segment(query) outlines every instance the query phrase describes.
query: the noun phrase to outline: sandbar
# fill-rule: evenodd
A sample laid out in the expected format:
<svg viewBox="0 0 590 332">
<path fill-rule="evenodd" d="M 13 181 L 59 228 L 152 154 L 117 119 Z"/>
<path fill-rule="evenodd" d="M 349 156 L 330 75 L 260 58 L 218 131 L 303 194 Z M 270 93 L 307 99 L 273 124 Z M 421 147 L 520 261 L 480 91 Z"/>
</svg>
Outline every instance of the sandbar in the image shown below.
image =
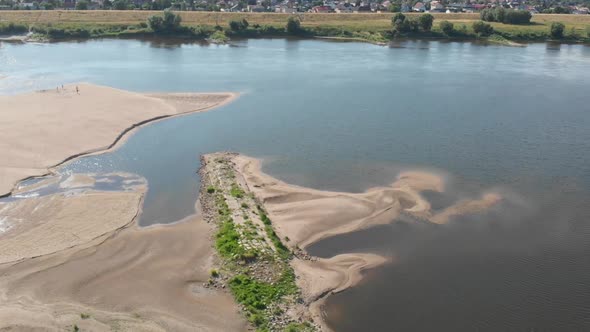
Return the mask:
<svg viewBox="0 0 590 332">
<path fill-rule="evenodd" d="M 202 93 L 142 94 L 86 83 L 79 83 L 56 88 L 13 96 L 0 96 L 0 131 L 2 135 L 0 142 L 0 196 L 8 195 L 20 179 L 47 174 L 50 168 L 79 155 L 106 150 L 113 147 L 127 133 L 138 126 L 167 117 L 192 112 L 204 111 L 226 104 L 238 96 L 234 93 Z"/>
</svg>

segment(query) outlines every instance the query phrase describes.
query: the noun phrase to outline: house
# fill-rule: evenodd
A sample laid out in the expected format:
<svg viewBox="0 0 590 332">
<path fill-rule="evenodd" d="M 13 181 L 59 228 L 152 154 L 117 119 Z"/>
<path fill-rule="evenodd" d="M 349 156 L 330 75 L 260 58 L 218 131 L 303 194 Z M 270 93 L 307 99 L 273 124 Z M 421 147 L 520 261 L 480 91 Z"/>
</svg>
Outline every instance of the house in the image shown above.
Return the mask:
<svg viewBox="0 0 590 332">
<path fill-rule="evenodd" d="M 435 0 L 430 3 L 430 12 L 443 12 L 445 11 L 445 7 L 440 2 Z"/>
<path fill-rule="evenodd" d="M 361 6 L 355 7 L 353 11 L 359 13 L 357 12 L 364 13 L 371 12 L 371 6 L 369 5 L 359 5 Z"/>
<path fill-rule="evenodd" d="M 472 5 L 474 10 L 476 11 L 480 11 L 488 7 L 487 6 L 486 4 L 474 4 Z"/>
<path fill-rule="evenodd" d="M 423 2 L 417 2 L 412 8 L 412 11 L 419 12 L 423 12 L 427 9 L 426 8 Z"/>
<path fill-rule="evenodd" d="M 297 13 L 297 8 L 293 8 L 289 7 L 286 5 L 277 5 L 276 7 L 275 5 L 274 11 L 277 13 L 285 13 L 292 14 Z"/>
<path fill-rule="evenodd" d="M 338 4 L 335 8 L 335 12 L 338 13 L 352 13 L 353 11 L 353 6 L 348 3 L 340 3 L 342 4 Z"/>
<path fill-rule="evenodd" d="M 247 7 L 247 11 L 250 12 L 262 12 L 266 11 L 265 7 L 264 7 L 260 5 L 248 5 Z"/>
<path fill-rule="evenodd" d="M 315 6 L 311 8 L 311 12 L 314 13 L 328 13 L 332 12 L 332 8 L 328 6 Z"/>
</svg>

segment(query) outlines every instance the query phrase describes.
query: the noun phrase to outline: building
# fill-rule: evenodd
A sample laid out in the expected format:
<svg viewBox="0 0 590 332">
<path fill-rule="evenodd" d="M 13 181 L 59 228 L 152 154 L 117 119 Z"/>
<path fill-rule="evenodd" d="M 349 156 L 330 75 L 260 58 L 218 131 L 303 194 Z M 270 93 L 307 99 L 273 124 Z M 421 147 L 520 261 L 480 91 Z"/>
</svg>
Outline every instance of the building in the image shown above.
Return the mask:
<svg viewBox="0 0 590 332">
<path fill-rule="evenodd" d="M 332 8 L 328 6 L 315 6 L 311 8 L 311 12 L 316 13 L 328 13 L 332 12 Z"/>
<path fill-rule="evenodd" d="M 426 8 L 423 2 L 417 2 L 412 8 L 412 11 L 419 12 L 423 12 L 427 9 Z"/>
</svg>

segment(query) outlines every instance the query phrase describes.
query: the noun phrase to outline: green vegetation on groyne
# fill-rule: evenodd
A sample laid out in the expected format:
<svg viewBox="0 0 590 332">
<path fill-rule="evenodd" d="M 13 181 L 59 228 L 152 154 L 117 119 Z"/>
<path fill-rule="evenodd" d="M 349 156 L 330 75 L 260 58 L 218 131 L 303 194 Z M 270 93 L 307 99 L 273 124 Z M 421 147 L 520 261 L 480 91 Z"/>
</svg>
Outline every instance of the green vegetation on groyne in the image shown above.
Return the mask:
<svg viewBox="0 0 590 332">
<path fill-rule="evenodd" d="M 301 293 L 295 282 L 295 275 L 293 269 L 289 263 L 293 254 L 278 238 L 264 209 L 254 196 L 236 176 L 230 158 L 232 154 L 218 153 L 202 157 L 202 166 L 200 170 L 202 188 L 200 197 L 204 218 L 217 225 L 214 244 L 220 257 L 220 267 L 212 270 L 210 279 L 206 287 L 224 288 L 228 287 L 250 323 L 259 331 L 314 331 L 318 330 L 309 317 L 308 311 L 301 299 Z"/>
</svg>

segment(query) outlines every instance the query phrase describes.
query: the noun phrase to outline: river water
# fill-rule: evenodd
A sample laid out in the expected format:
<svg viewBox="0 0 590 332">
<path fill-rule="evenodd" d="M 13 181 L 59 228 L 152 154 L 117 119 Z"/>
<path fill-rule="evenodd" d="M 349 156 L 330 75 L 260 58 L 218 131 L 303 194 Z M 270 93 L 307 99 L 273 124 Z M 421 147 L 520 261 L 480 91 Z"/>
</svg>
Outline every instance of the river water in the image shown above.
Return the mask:
<svg viewBox="0 0 590 332">
<path fill-rule="evenodd" d="M 238 101 L 213 111 L 164 120 L 140 129 L 115 152 L 78 159 L 61 167 L 60 172 L 111 174 L 121 172 L 137 174 L 147 179 L 149 188 L 140 224 L 170 223 L 193 213 L 198 191 L 199 154 L 229 149 L 265 159 L 265 171 L 288 182 L 322 189 L 356 191 L 393 182 L 399 170 L 417 167 L 447 174 L 450 189 L 443 194 L 426 193 L 436 210 L 489 188 L 502 192 L 506 198 L 499 206 L 485 213 L 455 218 L 449 225 L 435 226 L 403 217 L 388 225 L 323 240 L 307 249 L 320 257 L 349 251 L 374 252 L 394 258 L 393 263 L 371 271 L 359 286 L 329 298 L 326 306 L 327 320 L 337 331 L 581 331 L 590 330 L 590 104 L 590 47 L 579 45 L 532 44 L 523 48 L 426 41 L 407 41 L 384 47 L 367 44 L 276 39 L 239 41 L 231 45 L 170 44 L 146 41 L 110 40 L 48 44 L 0 44 L 0 94 L 11 94 L 83 81 L 136 91 L 234 91 L 242 93 Z"/>
</svg>

